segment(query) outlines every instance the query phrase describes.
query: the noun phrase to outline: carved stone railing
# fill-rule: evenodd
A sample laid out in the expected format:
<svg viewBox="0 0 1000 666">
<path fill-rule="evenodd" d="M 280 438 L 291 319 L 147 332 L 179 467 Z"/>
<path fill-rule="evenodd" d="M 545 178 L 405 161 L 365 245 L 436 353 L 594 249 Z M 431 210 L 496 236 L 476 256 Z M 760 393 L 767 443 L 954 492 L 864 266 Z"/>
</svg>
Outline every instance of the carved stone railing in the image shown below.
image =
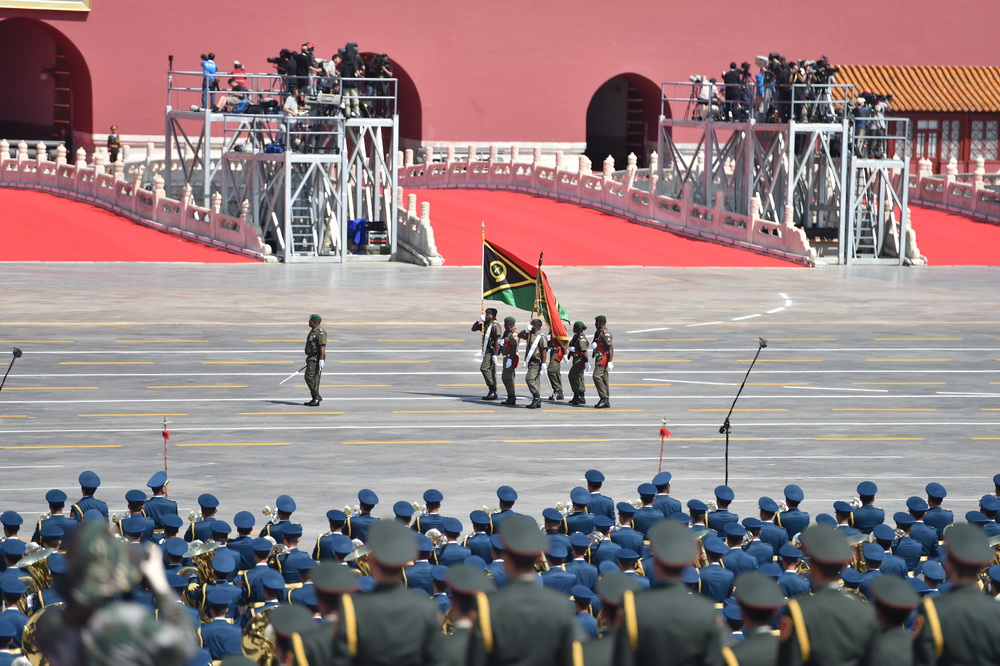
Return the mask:
<svg viewBox="0 0 1000 666">
<path fill-rule="evenodd" d="M 920 160 L 917 174 L 911 174 L 909 180 L 909 201 L 914 204 L 960 214 L 979 221 L 1000 224 L 1000 174 L 986 174 L 982 157 L 977 160 L 977 166 L 973 174 L 958 174 L 956 161 L 953 157 L 948 164 L 946 175 L 933 174 L 931 161 L 924 158 Z"/>
<path fill-rule="evenodd" d="M 726 211 L 721 197 L 715 197 L 714 205 L 704 206 L 691 203 L 687 191 L 679 198 L 653 194 L 657 191 L 657 154 L 651 154 L 651 169 L 637 169 L 635 155 L 630 155 L 625 171 L 615 171 L 613 158 L 605 159 L 602 172 L 594 174 L 590 159 L 581 155 L 569 165 L 561 152 L 556 154 L 555 165 L 543 164 L 542 151 L 536 147 L 528 160 L 523 160 L 518 147 L 512 147 L 501 156 L 498 146 L 491 146 L 486 160 L 477 158 L 475 148 L 470 146 L 465 157 L 457 157 L 453 148 L 449 148 L 443 161 L 435 162 L 431 149 L 425 149 L 422 163 L 415 163 L 412 149 L 400 154 L 399 185 L 411 188 L 432 188 L 495 189 L 528 193 L 599 209 L 640 224 L 670 231 L 678 234 L 733 246 L 811 266 L 816 264 L 817 257 L 803 230 L 791 224 L 791 209 L 787 210 L 785 220 L 778 222 L 761 219 L 759 201 L 755 199 L 748 216 Z"/>
<path fill-rule="evenodd" d="M 189 186 L 184 187 L 180 200 L 168 198 L 164 190 L 164 179 L 159 175 L 153 175 L 151 189 L 143 187 L 145 167 L 142 163 L 126 166 L 121 160 L 109 166 L 103 151 L 95 151 L 89 164 L 83 148 L 76 151 L 76 162 L 67 162 L 66 147 L 60 144 L 57 148 L 54 160 L 48 160 L 48 151 L 44 143 L 37 144 L 35 159 L 29 159 L 27 143 L 21 142 L 17 147 L 15 155 L 11 155 L 9 142 L 0 139 L 0 186 L 41 191 L 92 204 L 114 212 L 145 226 L 265 261 L 275 261 L 270 247 L 263 242 L 249 212 L 249 204 L 244 201 L 238 218 L 220 212 L 221 194 L 213 194 L 209 208 L 194 206 Z"/>
<path fill-rule="evenodd" d="M 445 259 L 438 253 L 430 220 L 430 203 L 422 202 L 419 215 L 417 213 L 417 198 L 415 194 L 407 194 L 405 203 L 403 189 L 399 188 L 398 214 L 396 235 L 398 260 L 425 266 L 441 266 Z"/>
</svg>

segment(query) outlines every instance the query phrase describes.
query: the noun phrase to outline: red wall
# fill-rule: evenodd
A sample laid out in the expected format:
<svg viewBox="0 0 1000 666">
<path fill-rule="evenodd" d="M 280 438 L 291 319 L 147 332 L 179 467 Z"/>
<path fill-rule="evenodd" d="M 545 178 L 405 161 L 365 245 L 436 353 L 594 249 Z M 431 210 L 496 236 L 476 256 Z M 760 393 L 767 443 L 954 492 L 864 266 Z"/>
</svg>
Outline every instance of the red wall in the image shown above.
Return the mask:
<svg viewBox="0 0 1000 666">
<path fill-rule="evenodd" d="M 945 6 L 929 0 L 892 0 L 749 5 L 732 1 L 619 4 L 579 0 L 573 3 L 512 0 L 497 4 L 437 0 L 430 2 L 331 3 L 326 0 L 300 0 L 283 5 L 255 0 L 244 2 L 98 0 L 90 14 L 10 10 L 0 10 L 0 19 L 19 16 L 45 21 L 78 48 L 93 84 L 93 117 L 77 115 L 77 128 L 103 133 L 115 121 L 124 135 L 163 135 L 167 54 L 175 55 L 175 69 L 198 69 L 200 52 L 214 51 L 223 70 L 237 57 L 251 71 L 272 72 L 265 58 L 310 39 L 324 58 L 348 41 L 358 42 L 364 52 L 386 52 L 412 80 L 421 105 L 420 135 L 424 141 L 584 142 L 590 98 L 605 81 L 628 72 L 653 82 L 686 79 L 692 73 L 716 74 L 732 60 L 752 60 L 753 56 L 775 50 L 792 57 L 815 58 L 824 52 L 832 62 L 913 65 L 993 65 L 998 59 L 995 32 L 1000 22 L 1000 3 L 971 0 L 953 0 Z"/>
</svg>

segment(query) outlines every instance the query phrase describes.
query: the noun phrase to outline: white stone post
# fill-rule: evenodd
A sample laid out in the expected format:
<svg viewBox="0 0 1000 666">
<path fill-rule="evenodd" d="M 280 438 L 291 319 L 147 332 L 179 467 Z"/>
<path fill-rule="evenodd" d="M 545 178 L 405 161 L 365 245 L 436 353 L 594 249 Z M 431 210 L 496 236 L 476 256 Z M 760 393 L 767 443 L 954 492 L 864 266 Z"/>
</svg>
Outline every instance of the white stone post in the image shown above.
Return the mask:
<svg viewBox="0 0 1000 666">
<path fill-rule="evenodd" d="M 67 151 L 66 146 L 61 142 L 56 149 L 56 162 L 57 166 L 67 164 Z"/>
<path fill-rule="evenodd" d="M 47 152 L 47 148 L 45 142 L 38 142 L 36 145 L 36 165 L 40 168 L 42 163 L 48 160 Z"/>
<path fill-rule="evenodd" d="M 615 163 L 614 158 L 609 154 L 603 162 L 603 177 L 606 182 L 611 181 L 614 170 Z"/>
<path fill-rule="evenodd" d="M 976 167 L 974 171 L 974 181 L 975 189 L 979 190 L 984 187 L 984 179 L 985 173 L 984 158 L 978 157 L 976 160 Z"/>
<path fill-rule="evenodd" d="M 28 153 L 28 146 L 26 142 L 22 140 L 18 143 L 17 148 L 17 160 L 20 162 L 28 159 L 27 151 Z"/>
<path fill-rule="evenodd" d="M 77 149 L 76 154 L 76 163 L 75 163 L 77 170 L 85 168 L 87 164 L 86 161 L 86 152 L 82 147 Z"/>
<path fill-rule="evenodd" d="M 519 157 L 519 147 L 513 144 L 510 149 L 510 160 L 511 164 L 515 163 Z"/>
</svg>

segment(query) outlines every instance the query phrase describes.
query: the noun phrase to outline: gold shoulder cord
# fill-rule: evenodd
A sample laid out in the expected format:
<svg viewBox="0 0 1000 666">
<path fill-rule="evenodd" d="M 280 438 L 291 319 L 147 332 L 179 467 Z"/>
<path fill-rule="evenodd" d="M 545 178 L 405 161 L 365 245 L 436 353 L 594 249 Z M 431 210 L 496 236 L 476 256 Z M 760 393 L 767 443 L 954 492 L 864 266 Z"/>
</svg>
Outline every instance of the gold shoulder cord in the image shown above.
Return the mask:
<svg viewBox="0 0 1000 666">
<path fill-rule="evenodd" d="M 478 592 L 476 596 L 480 627 L 485 650 L 487 654 L 492 654 L 494 649 L 494 638 L 492 628 L 489 602 L 488 598 L 484 592 Z"/>
<path fill-rule="evenodd" d="M 792 619 L 794 628 L 799 645 L 801 654 L 802 662 L 805 663 L 809 661 L 811 654 L 811 647 L 804 619 L 800 605 L 798 601 L 794 599 L 789 602 L 788 606 Z"/>
<path fill-rule="evenodd" d="M 736 657 L 731 648 L 727 646 L 722 646 L 722 656 L 726 666 L 739 666 L 739 663 Z"/>
<path fill-rule="evenodd" d="M 634 591 L 629 590 L 625 592 L 623 599 L 623 607 L 625 611 L 625 622 L 630 645 L 634 651 L 638 648 L 639 641 L 637 619 L 637 615 L 634 597 Z"/>
<path fill-rule="evenodd" d="M 357 656 L 358 648 L 358 638 L 356 616 L 353 600 L 350 594 L 346 594 L 342 596 L 342 604 L 344 617 L 345 629 L 349 654 L 352 658 Z"/>
<path fill-rule="evenodd" d="M 927 613 L 927 620 L 930 627 L 934 644 L 936 657 L 940 658 L 943 653 L 944 642 L 942 629 L 939 617 L 934 603 L 932 598 L 928 597 L 924 601 L 925 608 Z"/>
</svg>

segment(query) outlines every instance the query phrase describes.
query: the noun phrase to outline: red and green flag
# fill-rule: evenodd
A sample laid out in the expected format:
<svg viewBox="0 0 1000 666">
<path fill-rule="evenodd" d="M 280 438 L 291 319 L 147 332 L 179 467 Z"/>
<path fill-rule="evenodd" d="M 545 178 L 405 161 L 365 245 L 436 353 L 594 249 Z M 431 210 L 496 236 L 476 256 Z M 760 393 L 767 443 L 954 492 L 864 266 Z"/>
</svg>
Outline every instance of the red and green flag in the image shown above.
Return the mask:
<svg viewBox="0 0 1000 666">
<path fill-rule="evenodd" d="M 546 323 L 555 339 L 565 346 L 569 340 L 564 322 L 569 322 L 569 316 L 555 298 L 545 274 L 540 267 L 529 264 L 501 247 L 484 239 L 483 256 L 483 299 L 501 301 L 517 309 L 539 313 L 539 317 Z M 557 316 L 553 317 L 549 314 L 556 312 Z"/>
</svg>

